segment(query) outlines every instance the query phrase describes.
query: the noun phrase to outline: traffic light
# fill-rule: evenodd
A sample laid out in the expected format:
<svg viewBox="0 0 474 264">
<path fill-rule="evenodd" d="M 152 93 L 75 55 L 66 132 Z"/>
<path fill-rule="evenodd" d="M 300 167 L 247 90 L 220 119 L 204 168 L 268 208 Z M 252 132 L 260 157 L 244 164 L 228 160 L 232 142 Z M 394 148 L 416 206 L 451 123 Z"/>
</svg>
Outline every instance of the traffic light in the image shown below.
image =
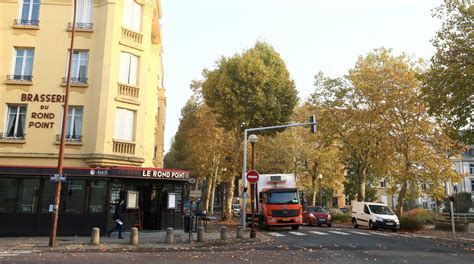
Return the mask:
<svg viewBox="0 0 474 264">
<path fill-rule="evenodd" d="M 311 133 L 316 133 L 317 131 L 317 121 L 315 115 L 311 115 L 309 119 L 309 121 L 311 124 Z"/>
</svg>

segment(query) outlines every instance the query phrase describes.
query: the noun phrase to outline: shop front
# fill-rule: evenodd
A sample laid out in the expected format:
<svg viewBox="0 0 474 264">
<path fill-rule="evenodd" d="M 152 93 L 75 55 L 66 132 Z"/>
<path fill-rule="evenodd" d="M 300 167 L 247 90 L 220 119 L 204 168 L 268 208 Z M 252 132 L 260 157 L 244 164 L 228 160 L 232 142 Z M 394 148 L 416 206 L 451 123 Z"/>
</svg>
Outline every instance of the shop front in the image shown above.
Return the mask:
<svg viewBox="0 0 474 264">
<path fill-rule="evenodd" d="M 123 167 L 112 168 L 65 168 L 66 181 L 62 184 L 58 226 L 58 235 L 89 235 L 92 227 L 100 227 L 102 235 L 116 224 L 113 220 L 114 205 L 122 199 L 125 199 L 125 230 L 135 226 L 145 230 L 164 230 L 168 227 L 183 229 L 183 206 L 185 186 L 188 184 L 189 172 L 177 170 L 149 168 Z M 52 215 L 52 205 L 54 201 L 54 183 L 50 182 L 51 175 L 57 172 L 55 167 L 15 167 L 0 166 L 0 236 L 24 236 L 49 235 Z"/>
</svg>

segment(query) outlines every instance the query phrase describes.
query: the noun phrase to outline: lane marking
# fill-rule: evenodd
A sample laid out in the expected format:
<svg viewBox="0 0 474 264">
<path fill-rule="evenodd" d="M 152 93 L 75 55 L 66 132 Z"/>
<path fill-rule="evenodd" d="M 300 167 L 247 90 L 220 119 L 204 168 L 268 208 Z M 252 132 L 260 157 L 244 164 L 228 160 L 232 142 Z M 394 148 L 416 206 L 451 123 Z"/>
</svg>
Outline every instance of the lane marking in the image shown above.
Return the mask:
<svg viewBox="0 0 474 264">
<path fill-rule="evenodd" d="M 394 235 L 388 234 L 377 232 L 371 232 L 369 233 L 374 234 L 384 236 L 390 237 Z"/>
<path fill-rule="evenodd" d="M 328 231 L 335 234 L 345 235 L 349 235 L 351 234 L 343 232 L 335 231 Z"/>
<path fill-rule="evenodd" d="M 363 235 L 368 236 L 370 236 L 370 234 L 362 232 L 354 231 L 348 231 L 351 233 Z"/>
<path fill-rule="evenodd" d="M 306 234 L 298 232 L 290 232 L 292 231 L 288 232 L 288 233 L 299 236 L 306 236 Z"/>
<path fill-rule="evenodd" d="M 267 233 L 273 236 L 277 237 L 286 236 L 284 235 L 279 233 L 269 232 L 271 233 Z"/>
<path fill-rule="evenodd" d="M 319 235 L 329 235 L 329 234 L 317 231 L 308 231 L 311 233 Z"/>
</svg>

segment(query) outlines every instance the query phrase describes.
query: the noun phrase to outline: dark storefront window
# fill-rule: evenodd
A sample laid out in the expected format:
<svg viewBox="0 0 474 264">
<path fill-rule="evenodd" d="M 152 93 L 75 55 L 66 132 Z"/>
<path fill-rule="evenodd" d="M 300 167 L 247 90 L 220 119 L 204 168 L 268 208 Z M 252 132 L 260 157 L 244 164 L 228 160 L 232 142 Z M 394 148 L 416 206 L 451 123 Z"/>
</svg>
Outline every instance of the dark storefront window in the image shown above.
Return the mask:
<svg viewBox="0 0 474 264">
<path fill-rule="evenodd" d="M 114 205 L 119 202 L 122 189 L 122 184 L 116 184 L 116 183 L 111 185 L 110 204 L 110 212 L 114 213 L 113 212 L 115 211 L 115 207 Z"/>
<path fill-rule="evenodd" d="M 41 204 L 41 208 L 40 212 L 43 213 L 48 213 L 49 211 L 49 205 L 52 204 L 50 205 L 54 204 L 54 196 L 55 184 L 48 181 L 45 181 L 44 183 L 43 190 L 42 194 L 43 196 Z"/>
<path fill-rule="evenodd" d="M 89 213 L 92 214 L 99 214 L 104 212 L 104 208 L 106 200 L 106 188 L 107 184 L 106 181 L 91 181 L 90 195 L 89 206 Z"/>
<path fill-rule="evenodd" d="M 18 186 L 19 180 L 17 179 L 0 179 L 0 213 L 14 213 L 16 204 Z"/>
<path fill-rule="evenodd" d="M 80 214 L 84 213 L 85 186 L 85 180 L 69 180 L 68 182 L 68 186 L 66 206 L 66 213 L 75 214 Z"/>
<path fill-rule="evenodd" d="M 38 179 L 23 179 L 22 181 L 21 192 L 21 196 L 18 205 L 18 209 L 16 210 L 20 213 L 36 213 L 36 210 L 38 202 L 40 184 L 40 180 Z"/>
</svg>

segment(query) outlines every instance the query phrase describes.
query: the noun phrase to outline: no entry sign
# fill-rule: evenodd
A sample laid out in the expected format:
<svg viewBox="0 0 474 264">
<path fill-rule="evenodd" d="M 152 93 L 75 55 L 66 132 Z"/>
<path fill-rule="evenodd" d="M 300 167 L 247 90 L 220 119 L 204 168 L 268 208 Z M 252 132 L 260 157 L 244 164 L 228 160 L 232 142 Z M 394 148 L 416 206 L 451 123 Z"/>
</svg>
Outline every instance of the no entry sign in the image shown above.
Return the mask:
<svg viewBox="0 0 474 264">
<path fill-rule="evenodd" d="M 259 178 L 259 173 L 255 170 L 251 170 L 247 172 L 247 178 L 248 182 L 253 183 L 257 182 Z"/>
</svg>

